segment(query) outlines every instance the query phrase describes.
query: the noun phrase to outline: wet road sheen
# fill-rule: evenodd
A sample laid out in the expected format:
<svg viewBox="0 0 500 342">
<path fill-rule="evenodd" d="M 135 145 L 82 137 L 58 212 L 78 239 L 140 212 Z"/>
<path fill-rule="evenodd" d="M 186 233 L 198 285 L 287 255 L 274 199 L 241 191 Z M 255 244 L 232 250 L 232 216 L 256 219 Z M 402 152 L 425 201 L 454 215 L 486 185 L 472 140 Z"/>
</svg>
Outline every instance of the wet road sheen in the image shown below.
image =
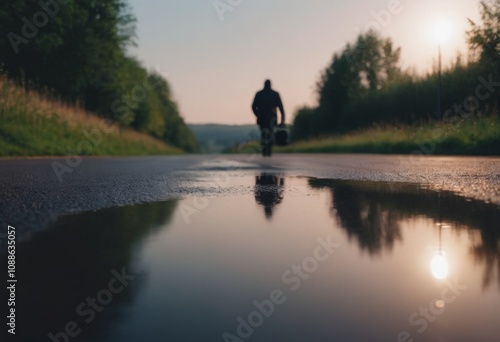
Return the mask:
<svg viewBox="0 0 500 342">
<path fill-rule="evenodd" d="M 213 171 L 211 178 L 199 177 L 190 184 L 194 191 L 180 199 L 99 210 L 62 217 L 47 230 L 35 234 L 18 246 L 18 333 L 27 340 L 64 341 L 392 341 L 498 341 L 500 337 L 500 231 L 500 206 L 412 184 L 353 180 L 341 180 L 288 176 L 276 170 L 255 171 L 224 181 L 225 175 Z M 206 190 L 212 187 L 229 186 L 226 192 Z"/>
</svg>

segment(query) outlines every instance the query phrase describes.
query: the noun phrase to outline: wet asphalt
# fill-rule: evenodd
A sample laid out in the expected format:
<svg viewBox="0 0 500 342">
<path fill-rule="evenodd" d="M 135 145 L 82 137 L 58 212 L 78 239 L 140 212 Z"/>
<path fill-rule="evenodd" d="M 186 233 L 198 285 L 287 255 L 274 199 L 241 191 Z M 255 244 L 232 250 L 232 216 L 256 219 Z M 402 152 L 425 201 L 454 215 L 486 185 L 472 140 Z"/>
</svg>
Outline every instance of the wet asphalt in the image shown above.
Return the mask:
<svg viewBox="0 0 500 342">
<path fill-rule="evenodd" d="M 435 190 L 452 191 L 462 196 L 500 205 L 500 158 L 476 157 L 400 156 L 369 155 L 276 155 L 271 158 L 266 158 L 256 155 L 202 155 L 135 157 L 109 157 L 74 159 L 60 158 L 0 159 L 0 226 L 15 225 L 20 239 L 28 237 L 34 232 L 42 230 L 64 215 L 80 212 L 139 203 L 152 202 L 191 196 L 216 195 L 230 195 L 235 192 L 247 190 L 231 188 L 231 177 L 247 176 L 265 172 L 287 175 L 329 179 L 342 179 L 416 183 Z"/>
</svg>

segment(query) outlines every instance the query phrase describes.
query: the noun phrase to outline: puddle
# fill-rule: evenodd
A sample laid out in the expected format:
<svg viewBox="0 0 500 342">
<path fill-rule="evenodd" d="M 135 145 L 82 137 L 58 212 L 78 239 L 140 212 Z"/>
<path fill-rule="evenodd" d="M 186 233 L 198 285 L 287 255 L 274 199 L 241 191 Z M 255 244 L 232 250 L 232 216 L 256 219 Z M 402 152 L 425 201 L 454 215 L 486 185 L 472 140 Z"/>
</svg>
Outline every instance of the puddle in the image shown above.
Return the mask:
<svg viewBox="0 0 500 342">
<path fill-rule="evenodd" d="M 192 195 L 180 200 L 109 209 L 61 218 L 53 227 L 18 246 L 17 335 L 29 338 L 59 341 L 234 341 L 412 341 L 498 341 L 500 334 L 498 319 L 500 312 L 500 207 L 457 196 L 447 192 L 437 192 L 410 184 L 327 180 L 289 177 L 269 172 L 231 179 L 231 183 L 201 178 L 195 188 L 211 182 L 214 190 L 203 196 Z"/>
</svg>

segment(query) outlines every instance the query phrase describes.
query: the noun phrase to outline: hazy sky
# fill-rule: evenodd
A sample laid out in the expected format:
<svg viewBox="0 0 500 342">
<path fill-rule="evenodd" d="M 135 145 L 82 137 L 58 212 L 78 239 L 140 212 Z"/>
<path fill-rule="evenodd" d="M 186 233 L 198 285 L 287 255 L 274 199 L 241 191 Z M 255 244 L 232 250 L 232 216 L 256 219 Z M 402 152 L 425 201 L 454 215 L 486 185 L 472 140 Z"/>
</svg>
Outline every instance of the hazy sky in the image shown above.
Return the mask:
<svg viewBox="0 0 500 342">
<path fill-rule="evenodd" d="M 468 27 L 467 18 L 479 19 L 479 1 L 474 0 L 241 0 L 129 0 L 137 19 L 138 47 L 131 50 L 148 68 L 158 68 L 171 84 L 182 114 L 188 123 L 215 123 L 238 124 L 255 122 L 250 106 L 256 91 L 262 88 L 265 78 L 271 78 L 275 89 L 281 93 L 287 114 L 287 122 L 291 123 L 296 109 L 305 104 L 315 104 L 315 85 L 321 72 L 329 63 L 334 53 L 340 51 L 346 43 L 354 40 L 359 32 L 368 27 L 378 28 L 384 37 L 390 37 L 402 50 L 402 65 L 428 71 L 437 60 L 437 45 L 432 36 L 436 22 L 443 22 L 450 30 L 450 36 L 443 44 L 443 64 L 451 61 L 459 50 L 466 52 L 465 31 Z M 229 5 L 219 7 L 217 12 L 213 3 Z"/>
</svg>

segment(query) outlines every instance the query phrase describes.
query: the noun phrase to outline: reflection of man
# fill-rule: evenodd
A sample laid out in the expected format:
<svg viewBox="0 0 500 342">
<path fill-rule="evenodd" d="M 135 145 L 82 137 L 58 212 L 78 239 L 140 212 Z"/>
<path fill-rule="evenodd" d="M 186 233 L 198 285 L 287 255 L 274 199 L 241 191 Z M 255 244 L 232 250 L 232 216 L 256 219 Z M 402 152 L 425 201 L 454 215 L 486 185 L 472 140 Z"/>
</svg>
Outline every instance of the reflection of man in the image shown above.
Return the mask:
<svg viewBox="0 0 500 342">
<path fill-rule="evenodd" d="M 264 206 L 264 210 L 266 218 L 270 219 L 272 216 L 273 207 L 277 204 L 281 203 L 283 199 L 284 183 L 284 178 L 275 175 L 262 173 L 260 176 L 256 176 L 256 183 L 254 191 L 255 197 L 257 203 Z"/>
<path fill-rule="evenodd" d="M 253 112 L 257 118 L 257 124 L 259 125 L 261 132 L 261 136 L 262 152 L 263 156 L 271 156 L 272 152 L 272 148 L 274 127 L 277 122 L 277 108 L 279 108 L 281 115 L 281 124 L 284 125 L 285 119 L 285 114 L 282 102 L 279 93 L 275 91 L 271 88 L 271 81 L 266 79 L 264 89 L 258 92 L 255 96 L 252 106 Z"/>
</svg>

